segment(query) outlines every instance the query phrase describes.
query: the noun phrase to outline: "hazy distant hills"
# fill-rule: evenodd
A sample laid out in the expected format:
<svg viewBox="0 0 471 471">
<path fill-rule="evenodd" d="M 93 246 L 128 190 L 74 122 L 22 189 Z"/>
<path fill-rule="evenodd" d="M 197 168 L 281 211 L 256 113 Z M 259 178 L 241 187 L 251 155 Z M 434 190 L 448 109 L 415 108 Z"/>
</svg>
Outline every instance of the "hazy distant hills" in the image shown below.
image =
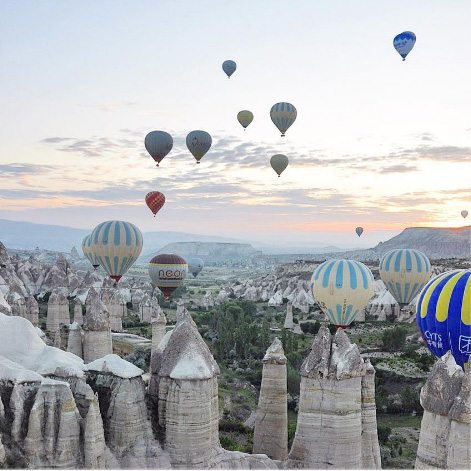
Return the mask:
<svg viewBox="0 0 471 471">
<path fill-rule="evenodd" d="M 328 256 L 335 257 L 353 258 L 359 260 L 373 260 L 381 258 L 382 255 L 390 250 L 402 248 L 410 248 L 422 251 L 431 259 L 446 258 L 471 258 L 471 226 L 456 228 L 440 228 L 418 227 L 407 228 L 396 236 L 382 243 L 379 243 L 376 247 L 369 249 L 330 253 L 331 254 L 320 253 L 312 256 L 313 259 L 326 259 Z"/>
<path fill-rule="evenodd" d="M 387 251 L 396 248 L 414 248 L 422 251 L 431 258 L 471 258 L 471 225 L 459 228 L 430 228 L 418 227 L 408 228 L 398 235 L 373 248 L 345 251 L 341 251 L 336 247 L 315 248 L 302 251 L 294 247 L 289 249 L 256 243 L 250 244 L 246 241 L 216 236 L 210 236 L 178 232 L 144 232 L 144 244 L 141 259 L 148 258 L 161 251 L 181 253 L 185 257 L 195 255 L 207 260 L 219 261 L 224 257 L 229 260 L 237 258 L 243 259 L 264 254 L 279 254 L 272 257 L 276 259 L 283 259 L 283 254 L 297 254 L 289 257 L 321 259 L 331 257 L 350 257 L 360 260 L 380 258 Z M 80 251 L 82 239 L 91 231 L 61 226 L 38 224 L 0 219 L 0 240 L 8 249 L 24 249 L 31 250 L 38 247 L 42 250 L 69 252 L 74 245 Z"/>
<path fill-rule="evenodd" d="M 200 257 L 208 264 L 212 264 L 220 262 L 244 260 L 258 256 L 263 256 L 262 251 L 254 249 L 253 245 L 240 243 L 201 242 L 176 242 L 165 246 L 157 253 L 176 253 L 187 259 L 193 256 Z"/>
<path fill-rule="evenodd" d="M 82 240 L 92 230 L 70 228 L 65 226 L 38 224 L 0 219 L 0 239 L 9 249 L 32 250 L 38 247 L 42 250 L 48 250 L 62 252 L 69 252 L 74 245 L 80 251 Z M 146 258 L 156 253 L 166 245 L 179 242 L 205 242 L 236 243 L 247 244 L 248 241 L 217 236 L 168 231 L 162 232 L 143 232 L 144 244 L 141 257 Z M 289 250 L 285 247 L 267 244 L 253 243 L 255 250 L 261 250 L 264 254 L 285 253 Z M 312 253 L 334 252 L 341 249 L 332 246 L 331 247 L 313 248 L 305 251 Z M 300 248 L 292 247 L 290 252 L 299 252 Z"/>
</svg>

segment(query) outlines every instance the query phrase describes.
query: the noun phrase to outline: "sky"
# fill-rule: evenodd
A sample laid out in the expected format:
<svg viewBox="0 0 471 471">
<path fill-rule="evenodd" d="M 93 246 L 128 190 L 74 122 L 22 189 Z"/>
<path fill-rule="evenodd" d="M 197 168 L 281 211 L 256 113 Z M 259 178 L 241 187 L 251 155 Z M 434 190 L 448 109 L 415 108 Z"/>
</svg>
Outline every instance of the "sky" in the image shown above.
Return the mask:
<svg viewBox="0 0 471 471">
<path fill-rule="evenodd" d="M 92 0 L 1 0 L 0 5 L 0 107 L 0 218 L 92 229 L 99 222 L 113 218 L 133 222 L 144 231 L 177 231 L 222 236 L 282 245 L 370 247 L 412 226 L 461 226 L 468 222 L 460 216 L 461 209 L 471 210 L 471 28 L 471 2 L 434 0 L 315 0 L 240 0 L 236 2 L 223 0 Z M 174 137 L 174 147 L 158 169 L 144 148 L 144 136 L 152 130 L 165 130 Z M 270 106 L 284 100 L 297 107 L 298 117 L 283 139 L 269 117 Z M 185 146 L 185 136 L 194 129 L 204 129 L 213 137 L 213 146 L 198 166 Z M 404 63 L 392 46 L 393 36 L 405 30 L 415 31 L 417 43 Z M 164 193 L 168 201 L 155 219 L 143 202 L 145 194 L 155 189 Z M 269 165 L 271 155 L 285 153 L 291 162 L 279 179 Z M 245 132 L 236 120 L 237 111 L 250 109 L 256 118 Z M 220 67 L 225 59 L 235 60 L 238 68 L 229 81 Z M 358 225 L 366 230 L 359 239 L 354 230 Z"/>
</svg>

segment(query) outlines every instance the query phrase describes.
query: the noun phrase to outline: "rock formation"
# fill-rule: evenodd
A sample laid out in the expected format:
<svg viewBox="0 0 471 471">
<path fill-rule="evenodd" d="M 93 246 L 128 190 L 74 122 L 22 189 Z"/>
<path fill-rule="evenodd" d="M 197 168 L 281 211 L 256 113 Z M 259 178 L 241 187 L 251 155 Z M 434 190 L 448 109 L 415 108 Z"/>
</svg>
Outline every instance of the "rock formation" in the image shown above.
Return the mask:
<svg viewBox="0 0 471 471">
<path fill-rule="evenodd" d="M 70 325 L 68 338 L 67 351 L 72 353 L 83 359 L 83 339 L 82 330 L 78 323 L 75 322 Z"/>
<path fill-rule="evenodd" d="M 126 304 L 122 298 L 120 294 L 118 289 L 112 288 L 102 289 L 101 298 L 107 309 L 109 313 L 110 319 L 110 327 L 112 331 L 122 331 L 122 319 L 125 314 L 126 308 Z"/>
<path fill-rule="evenodd" d="M 58 330 L 61 325 L 70 325 L 70 320 L 69 303 L 66 297 L 62 293 L 57 291 L 53 291 L 50 296 L 48 302 L 47 312 L 46 329 L 50 332 L 54 332 Z"/>
<path fill-rule="evenodd" d="M 291 303 L 288 303 L 287 306 L 287 312 L 285 318 L 284 325 L 283 327 L 287 329 L 293 329 L 294 327 L 293 317 L 293 313 L 292 309 L 293 307 Z"/>
<path fill-rule="evenodd" d="M 81 300 L 77 297 L 74 301 L 74 317 L 73 321 L 79 325 L 83 325 L 83 305 Z"/>
<path fill-rule="evenodd" d="M 88 302 L 84 319 L 83 326 L 84 333 L 83 338 L 83 358 L 86 363 L 93 361 L 106 355 L 112 353 L 112 341 L 109 318 L 109 314 L 105 306 L 98 296 L 93 294 L 87 298 Z"/>
<path fill-rule="evenodd" d="M 253 453 L 265 453 L 270 458 L 278 460 L 286 460 L 288 453 L 288 437 L 287 432 L 288 428 L 287 405 L 287 370 L 286 366 L 287 360 L 284 354 L 282 342 L 276 337 L 263 358 L 263 365 L 262 380 L 258 406 L 256 414 L 253 443 Z"/>
<path fill-rule="evenodd" d="M 376 463 L 380 467 L 379 445 L 374 438 L 372 415 L 374 404 L 371 394 L 370 378 L 364 382 L 363 387 L 365 396 L 362 400 L 362 381 L 366 374 L 372 374 L 372 366 L 366 366 L 355 344 L 351 344 L 345 332 L 340 328 L 333 337 L 325 326 L 321 326 L 313 342 L 310 353 L 301 366 L 301 381 L 298 419 L 296 433 L 287 463 L 288 468 L 353 469 L 361 469 L 364 464 Z M 369 448 L 363 450 L 364 445 Z"/>
<path fill-rule="evenodd" d="M 34 326 L 38 326 L 39 320 L 39 307 L 38 303 L 34 297 L 35 296 L 29 296 L 26 300 L 26 317 Z"/>
<path fill-rule="evenodd" d="M 11 315 L 27 318 L 27 314 L 26 301 L 24 296 L 15 291 L 11 291 L 5 298 L 7 302 L 11 308 Z"/>
<path fill-rule="evenodd" d="M 145 294 L 140 301 L 138 311 L 139 318 L 141 322 L 150 323 L 151 321 L 153 308 L 152 307 L 152 303 L 150 297 L 146 294 Z"/>
<path fill-rule="evenodd" d="M 455 364 L 453 357 L 448 353 L 444 358 L 437 361 L 429 375 L 427 380 L 421 391 L 420 401 L 424 411 L 416 460 L 415 469 L 471 469 L 471 371 L 464 372 Z"/>
<path fill-rule="evenodd" d="M 200 335 L 190 315 L 183 307 L 179 306 L 176 328 L 166 334 L 152 358 L 151 373 L 151 382 L 149 387 L 150 403 L 155 427 L 159 437 L 165 444 L 165 450 L 169 453 L 172 467 L 188 469 L 200 468 L 237 469 L 275 469 L 276 465 L 264 455 L 248 455 L 237 452 L 229 452 L 220 447 L 218 425 L 219 418 L 217 377 L 219 369 L 207 346 Z"/>
<path fill-rule="evenodd" d="M 162 340 L 166 333 L 166 328 L 167 320 L 164 313 L 162 309 L 160 307 L 153 312 L 153 316 L 151 320 L 152 328 L 152 354 L 157 350 L 158 346 Z"/>
</svg>

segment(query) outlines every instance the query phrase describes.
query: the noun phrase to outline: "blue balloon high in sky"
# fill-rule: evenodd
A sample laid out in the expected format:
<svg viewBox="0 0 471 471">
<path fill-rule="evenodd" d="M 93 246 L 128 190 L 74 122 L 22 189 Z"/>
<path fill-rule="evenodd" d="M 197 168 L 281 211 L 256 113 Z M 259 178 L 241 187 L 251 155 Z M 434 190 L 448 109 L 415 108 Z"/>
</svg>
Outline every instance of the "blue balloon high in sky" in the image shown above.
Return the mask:
<svg viewBox="0 0 471 471">
<path fill-rule="evenodd" d="M 420 294 L 417 304 L 416 316 L 417 324 L 426 345 L 435 356 L 440 357 L 450 351 L 457 364 L 463 368 L 469 360 L 471 353 L 471 269 L 465 270 L 453 270 L 439 275 L 432 279 L 424 288 Z"/>
<path fill-rule="evenodd" d="M 394 38 L 393 43 L 394 47 L 401 56 L 404 62 L 406 57 L 410 52 L 414 46 L 416 41 L 416 37 L 414 33 L 409 31 L 406 31 L 399 34 Z"/>
<path fill-rule="evenodd" d="M 231 76 L 235 71 L 237 67 L 236 63 L 234 61 L 230 60 L 227 60 L 223 62 L 222 67 L 223 70 L 230 79 Z"/>
</svg>

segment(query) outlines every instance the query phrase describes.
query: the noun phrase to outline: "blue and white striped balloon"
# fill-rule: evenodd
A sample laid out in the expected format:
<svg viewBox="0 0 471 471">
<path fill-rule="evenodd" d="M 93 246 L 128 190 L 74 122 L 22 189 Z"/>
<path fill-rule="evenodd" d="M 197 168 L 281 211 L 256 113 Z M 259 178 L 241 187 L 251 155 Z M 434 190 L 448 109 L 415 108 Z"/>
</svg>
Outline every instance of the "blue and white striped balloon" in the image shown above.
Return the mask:
<svg viewBox="0 0 471 471">
<path fill-rule="evenodd" d="M 370 269 L 365 265 L 360 262 L 354 260 L 338 259 L 332 259 L 324 262 L 316 268 L 311 279 L 311 283 L 313 296 L 323 310 L 330 322 L 339 327 L 346 327 L 352 322 L 360 311 L 366 307 L 369 301 L 374 294 L 374 278 Z"/>
<path fill-rule="evenodd" d="M 419 251 L 414 249 L 395 249 L 388 252 L 382 257 L 379 267 L 380 275 L 386 287 L 401 306 L 410 304 L 429 280 L 431 275 L 431 265 L 429 260 L 426 255 Z"/>
<path fill-rule="evenodd" d="M 91 235 L 88 235 L 83 239 L 82 244 L 82 251 L 85 256 L 90 262 L 95 269 L 97 269 L 99 265 L 99 261 L 98 261 L 94 252 L 94 248 L 91 242 Z"/>
<path fill-rule="evenodd" d="M 393 43 L 395 50 L 400 54 L 404 61 L 406 57 L 410 52 L 414 46 L 416 41 L 416 37 L 414 33 L 409 31 L 406 31 L 399 34 L 394 38 Z"/>
<path fill-rule="evenodd" d="M 280 132 L 282 137 L 284 137 L 287 130 L 293 124 L 296 119 L 297 115 L 297 110 L 292 104 L 284 102 L 280 102 L 273 105 L 270 112 L 270 116 L 273 122 Z"/>
<path fill-rule="evenodd" d="M 128 222 L 115 220 L 103 222 L 96 226 L 91 235 L 91 242 L 94 249 L 95 255 L 100 264 L 105 270 L 111 278 L 117 282 L 122 277 L 138 258 L 141 252 L 143 243 L 143 238 L 141 232 L 135 225 Z"/>
</svg>

